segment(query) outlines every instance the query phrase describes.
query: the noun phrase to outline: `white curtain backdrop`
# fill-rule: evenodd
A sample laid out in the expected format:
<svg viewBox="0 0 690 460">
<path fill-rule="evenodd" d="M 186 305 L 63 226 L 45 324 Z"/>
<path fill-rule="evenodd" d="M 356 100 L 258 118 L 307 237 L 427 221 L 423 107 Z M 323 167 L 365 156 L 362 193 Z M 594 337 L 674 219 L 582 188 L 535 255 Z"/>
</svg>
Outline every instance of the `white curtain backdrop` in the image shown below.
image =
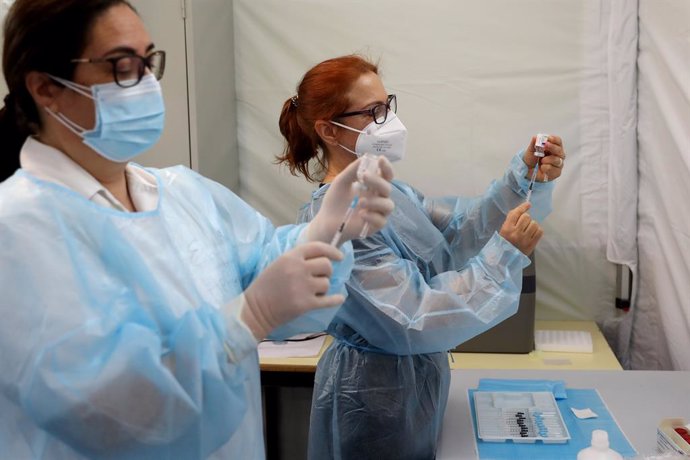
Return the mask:
<svg viewBox="0 0 690 460">
<path fill-rule="evenodd" d="M 639 291 L 633 325 L 631 341 L 630 366 L 638 368 L 690 370 L 690 253 L 690 179 L 690 3 L 686 0 L 640 0 L 639 25 L 639 124 L 638 131 L 639 153 Z"/>
<path fill-rule="evenodd" d="M 603 0 L 583 2 L 572 0 L 483 0 L 420 2 L 412 0 L 351 1 L 235 0 L 235 22 L 241 194 L 277 222 L 291 222 L 299 205 L 307 200 L 312 186 L 270 164 L 283 145 L 277 126 L 280 108 L 306 70 L 323 59 L 357 51 L 379 62 L 387 89 L 398 94 L 400 116 L 410 130 L 407 159 L 396 166 L 396 175 L 431 195 L 481 193 L 491 179 L 501 174 L 511 154 L 538 131 L 562 135 L 569 156 L 554 197 L 555 210 L 545 224 L 546 236 L 537 249 L 538 270 L 537 283 L 538 317 L 546 319 L 596 319 L 625 366 L 640 369 L 690 369 L 690 230 L 690 212 L 683 202 L 690 189 L 690 7 L 688 0 Z M 630 268 L 634 278 L 631 314 L 615 310 L 615 263 Z"/>
<path fill-rule="evenodd" d="M 607 257 L 609 261 L 623 265 L 625 270 L 631 270 L 633 283 L 631 306 L 635 309 L 638 280 L 637 221 L 638 174 L 637 169 L 638 160 L 637 143 L 637 61 L 638 39 L 638 0 L 611 0 L 607 46 L 608 64 L 607 68 L 609 116 L 609 142 L 608 207 Z M 602 327 L 617 348 L 619 358 L 625 367 L 629 366 L 629 345 L 634 313 L 621 316 L 616 315 L 601 322 Z"/>
<path fill-rule="evenodd" d="M 618 326 L 615 317 L 615 266 L 606 259 L 610 245 L 618 255 L 616 243 L 609 241 L 610 229 L 630 222 L 610 222 L 613 198 L 609 176 L 612 122 L 627 126 L 633 113 L 615 117 L 610 112 L 611 99 L 630 103 L 625 94 L 610 96 L 611 77 L 626 69 L 626 83 L 635 63 L 636 30 L 612 22 L 612 1 L 538 0 L 484 0 L 419 2 L 415 0 L 346 1 L 314 0 L 235 0 L 235 20 L 238 128 L 241 171 L 241 195 L 278 223 L 292 222 L 300 205 L 308 200 L 312 186 L 272 164 L 272 160 L 284 147 L 277 125 L 282 102 L 294 94 L 296 85 L 308 68 L 327 58 L 357 52 L 379 61 L 387 91 L 398 94 L 399 115 L 410 131 L 407 158 L 396 166 L 396 175 L 432 196 L 451 194 L 477 195 L 494 179 L 502 174 L 512 155 L 527 144 L 531 135 L 541 131 L 563 136 L 568 154 L 564 175 L 559 179 L 554 198 L 555 210 L 545 224 L 546 235 L 537 249 L 537 289 L 538 317 L 546 319 L 596 319 L 603 325 L 615 345 Z M 614 26 L 618 52 L 615 62 L 609 63 L 609 43 Z M 615 142 L 631 147 L 629 128 Z"/>
</svg>

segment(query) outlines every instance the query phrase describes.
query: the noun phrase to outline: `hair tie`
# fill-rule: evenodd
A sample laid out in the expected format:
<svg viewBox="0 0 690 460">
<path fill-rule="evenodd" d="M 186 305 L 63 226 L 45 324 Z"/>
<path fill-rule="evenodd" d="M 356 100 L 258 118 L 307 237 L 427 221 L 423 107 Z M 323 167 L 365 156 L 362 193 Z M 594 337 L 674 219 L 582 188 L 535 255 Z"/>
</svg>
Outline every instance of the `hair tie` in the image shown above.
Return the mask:
<svg viewBox="0 0 690 460">
<path fill-rule="evenodd" d="M 297 108 L 298 106 L 298 96 L 296 95 L 292 97 L 291 98 L 291 103 L 293 107 Z"/>
</svg>

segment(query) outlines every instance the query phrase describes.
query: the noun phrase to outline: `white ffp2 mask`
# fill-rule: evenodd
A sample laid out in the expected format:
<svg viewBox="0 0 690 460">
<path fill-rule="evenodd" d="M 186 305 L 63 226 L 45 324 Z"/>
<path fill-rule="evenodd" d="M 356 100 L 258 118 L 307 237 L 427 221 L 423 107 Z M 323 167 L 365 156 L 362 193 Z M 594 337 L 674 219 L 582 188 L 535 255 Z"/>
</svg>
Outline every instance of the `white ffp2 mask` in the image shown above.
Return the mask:
<svg viewBox="0 0 690 460">
<path fill-rule="evenodd" d="M 340 144 L 339 146 L 359 157 L 367 153 L 378 155 L 382 155 L 392 162 L 398 161 L 403 159 L 405 155 L 407 134 L 407 129 L 394 112 L 391 111 L 385 123 L 380 125 L 373 121 L 362 130 L 359 130 L 343 124 L 333 121 L 331 123 L 349 130 L 359 133 L 356 143 L 354 151 Z"/>
</svg>

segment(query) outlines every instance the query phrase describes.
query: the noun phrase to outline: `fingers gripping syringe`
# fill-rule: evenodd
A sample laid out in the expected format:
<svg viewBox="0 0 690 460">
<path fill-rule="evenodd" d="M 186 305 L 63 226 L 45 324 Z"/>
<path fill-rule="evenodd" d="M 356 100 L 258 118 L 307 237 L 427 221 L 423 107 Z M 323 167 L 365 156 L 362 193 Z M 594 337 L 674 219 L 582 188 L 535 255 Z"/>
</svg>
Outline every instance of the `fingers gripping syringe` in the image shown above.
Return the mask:
<svg viewBox="0 0 690 460">
<path fill-rule="evenodd" d="M 357 177 L 358 181 L 354 184 L 356 190 L 356 194 L 346 212 L 342 222 L 331 241 L 331 245 L 337 247 L 340 243 L 344 230 L 352 217 L 360 200 L 361 192 L 367 190 L 367 188 L 363 180 L 365 172 L 374 173 L 378 173 L 378 158 L 374 155 L 366 153 L 361 157 L 357 172 Z M 365 222 L 359 236 L 362 238 L 366 237 L 368 232 L 368 223 Z"/>
<path fill-rule="evenodd" d="M 360 193 L 368 189 L 364 182 L 364 173 L 375 174 L 380 174 L 378 166 L 378 156 L 367 153 L 362 156 L 361 162 L 357 172 L 358 182 L 360 186 Z M 362 238 L 366 238 L 368 234 L 369 228 L 368 222 L 365 222 L 360 232 L 359 237 Z"/>
<path fill-rule="evenodd" d="M 534 168 L 531 176 L 526 199 L 527 202 L 530 202 L 532 192 L 539 168 L 540 163 L 540 159 L 544 157 L 545 153 L 544 149 L 546 144 L 548 140 L 548 134 L 539 133 L 536 137 L 535 146 L 535 150 L 534 154 L 537 158 L 537 162 Z"/>
<path fill-rule="evenodd" d="M 345 214 L 344 218 L 342 222 L 331 241 L 331 245 L 337 247 L 339 246 L 341 237 L 342 237 L 345 226 L 346 226 L 351 218 L 353 213 L 357 206 L 360 197 L 358 192 L 353 199 Z"/>
</svg>

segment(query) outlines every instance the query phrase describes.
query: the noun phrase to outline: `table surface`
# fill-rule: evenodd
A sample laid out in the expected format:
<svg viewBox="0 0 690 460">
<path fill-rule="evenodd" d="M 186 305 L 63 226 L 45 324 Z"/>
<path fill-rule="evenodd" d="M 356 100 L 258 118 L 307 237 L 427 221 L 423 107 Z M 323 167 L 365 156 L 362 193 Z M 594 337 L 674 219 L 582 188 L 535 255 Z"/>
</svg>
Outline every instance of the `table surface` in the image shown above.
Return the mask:
<svg viewBox="0 0 690 460">
<path fill-rule="evenodd" d="M 592 334 L 594 353 L 563 353 L 534 351 L 527 354 L 467 353 L 452 353 L 452 358 L 450 363 L 451 369 L 545 369 L 560 370 L 564 369 L 591 370 L 597 369 L 606 370 L 623 370 L 594 321 L 546 321 L 536 320 L 536 329 L 575 330 L 586 330 Z M 332 337 L 327 337 L 318 356 L 303 358 L 260 358 L 261 371 L 298 372 L 315 372 L 316 366 L 322 354 L 332 342 Z"/>
<path fill-rule="evenodd" d="M 569 388 L 591 388 L 596 389 L 623 431 L 640 455 L 653 455 L 656 451 L 656 427 L 663 418 L 676 417 L 690 419 L 690 372 L 672 371 L 613 371 L 595 370 L 591 371 L 569 370 L 511 370 L 461 369 L 452 371 L 450 394 L 445 414 L 437 459 L 442 460 L 460 459 L 464 460 L 476 458 L 474 434 L 467 393 L 468 389 L 477 387 L 480 378 L 525 379 L 563 379 Z"/>
<path fill-rule="evenodd" d="M 451 369 L 534 369 L 605 370 L 623 370 L 598 327 L 594 321 L 547 321 L 537 320 L 535 328 L 539 330 L 579 330 L 591 332 L 594 353 L 569 353 L 534 351 L 524 354 L 474 353 L 452 353 Z"/>
</svg>

